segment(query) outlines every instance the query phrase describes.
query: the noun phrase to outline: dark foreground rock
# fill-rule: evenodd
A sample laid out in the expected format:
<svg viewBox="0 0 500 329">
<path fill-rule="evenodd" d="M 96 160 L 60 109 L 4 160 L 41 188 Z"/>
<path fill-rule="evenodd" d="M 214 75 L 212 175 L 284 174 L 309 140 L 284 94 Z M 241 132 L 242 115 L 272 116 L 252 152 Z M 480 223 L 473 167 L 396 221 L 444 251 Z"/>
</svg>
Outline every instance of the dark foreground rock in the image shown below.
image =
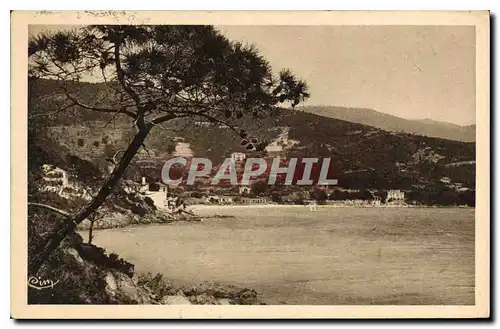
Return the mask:
<svg viewBox="0 0 500 329">
<path fill-rule="evenodd" d="M 261 304 L 256 291 L 249 289 L 209 282 L 204 282 L 197 285 L 182 287 L 176 287 L 160 274 L 152 275 L 151 273 L 137 274 L 134 270 L 134 265 L 120 258 L 115 254 L 108 255 L 104 249 L 85 243 L 80 235 L 74 233 L 68 237 L 37 274 L 39 277 L 50 278 L 58 283 L 51 289 L 40 290 L 29 287 L 28 294 L 28 304 L 159 304 L 176 305 L 199 304 L 222 305 L 246 305 Z"/>
<path fill-rule="evenodd" d="M 211 304 L 215 305 L 222 304 L 230 304 L 251 305 L 260 304 L 256 291 L 252 289 L 243 288 L 230 285 L 225 285 L 213 282 L 204 282 L 200 284 L 182 288 L 182 292 L 186 295 L 193 304 Z"/>
</svg>

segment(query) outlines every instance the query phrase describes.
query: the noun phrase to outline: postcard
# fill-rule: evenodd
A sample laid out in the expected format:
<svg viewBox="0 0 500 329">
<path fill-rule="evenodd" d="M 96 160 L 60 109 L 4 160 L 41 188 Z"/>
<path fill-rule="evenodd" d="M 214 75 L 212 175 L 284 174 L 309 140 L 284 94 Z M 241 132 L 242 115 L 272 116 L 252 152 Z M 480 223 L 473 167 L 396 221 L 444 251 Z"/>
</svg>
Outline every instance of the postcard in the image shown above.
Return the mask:
<svg viewBox="0 0 500 329">
<path fill-rule="evenodd" d="M 11 317 L 18 319 L 112 318 L 116 319 L 401 318 L 486 318 L 490 311 L 490 28 L 488 11 L 396 12 L 252 12 L 14 11 L 11 15 L 12 39 L 12 118 Z"/>
</svg>

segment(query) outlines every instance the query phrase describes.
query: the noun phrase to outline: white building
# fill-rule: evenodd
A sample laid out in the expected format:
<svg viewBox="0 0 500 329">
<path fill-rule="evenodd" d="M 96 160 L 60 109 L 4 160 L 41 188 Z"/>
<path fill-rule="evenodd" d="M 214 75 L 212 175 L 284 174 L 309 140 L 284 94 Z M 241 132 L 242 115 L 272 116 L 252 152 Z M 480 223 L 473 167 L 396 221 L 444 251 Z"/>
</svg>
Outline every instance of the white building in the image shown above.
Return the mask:
<svg viewBox="0 0 500 329">
<path fill-rule="evenodd" d="M 239 186 L 239 193 L 240 195 L 247 194 L 247 195 L 251 193 L 251 187 L 249 186 Z"/>
<path fill-rule="evenodd" d="M 179 157 L 185 157 L 189 158 L 193 157 L 193 152 L 190 146 L 190 143 L 181 142 L 177 142 L 174 153 L 174 156 Z"/>
<path fill-rule="evenodd" d="M 246 204 L 266 204 L 268 203 L 268 199 L 264 197 L 257 197 L 255 198 L 243 198 L 241 199 L 241 203 Z"/>
<path fill-rule="evenodd" d="M 166 191 L 149 191 L 144 194 L 153 200 L 156 207 L 163 209 L 166 209 L 168 205 L 168 195 Z"/>
<path fill-rule="evenodd" d="M 397 190 L 389 190 L 388 192 L 386 201 L 400 201 L 405 199 L 405 194 L 403 191 Z"/>
<path fill-rule="evenodd" d="M 141 193 L 145 193 L 149 191 L 149 184 L 147 182 L 146 177 L 141 177 L 141 180 L 139 192 Z"/>
<path fill-rule="evenodd" d="M 380 206 L 381 204 L 381 197 L 377 196 L 373 196 L 373 199 L 371 203 L 374 206 Z"/>
<path fill-rule="evenodd" d="M 232 204 L 233 202 L 233 197 L 229 196 L 209 196 L 205 198 L 205 203 L 228 204 Z"/>
<path fill-rule="evenodd" d="M 235 152 L 231 154 L 231 158 L 233 162 L 244 161 L 246 157 L 246 154 L 241 152 Z"/>
</svg>

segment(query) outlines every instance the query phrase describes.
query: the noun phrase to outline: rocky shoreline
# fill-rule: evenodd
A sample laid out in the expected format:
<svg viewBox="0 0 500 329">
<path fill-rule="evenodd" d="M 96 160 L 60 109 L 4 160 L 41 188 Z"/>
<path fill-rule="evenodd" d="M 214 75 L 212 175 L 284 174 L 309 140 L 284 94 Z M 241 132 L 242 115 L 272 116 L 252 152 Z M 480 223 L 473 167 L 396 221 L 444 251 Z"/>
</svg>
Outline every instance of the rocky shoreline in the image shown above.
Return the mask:
<svg viewBox="0 0 500 329">
<path fill-rule="evenodd" d="M 131 215 L 127 216 L 115 213 L 95 221 L 93 228 L 95 230 L 117 228 L 121 228 L 138 225 L 159 224 L 167 224 L 177 222 L 203 222 L 204 220 L 218 218 L 235 218 L 235 216 L 221 215 L 199 216 L 168 216 L 158 211 L 157 213 L 144 216 L 135 216 Z M 91 222 L 87 220 L 81 223 L 78 227 L 78 230 L 83 231 L 88 231 L 90 228 Z"/>
<path fill-rule="evenodd" d="M 134 304 L 175 305 L 261 305 L 265 304 L 259 300 L 257 292 L 253 289 L 241 288 L 231 285 L 225 285 L 213 282 L 205 282 L 195 285 L 175 287 L 159 273 L 154 276 L 150 273 L 142 274 L 131 278 L 121 272 L 115 271 L 108 271 L 105 278 L 106 286 L 106 293 L 118 302 L 123 301 L 130 302 Z"/>
<path fill-rule="evenodd" d="M 72 233 L 64 242 L 52 257 L 37 274 L 39 277 L 50 278 L 58 281 L 51 290 L 28 289 L 28 304 L 51 304 L 56 303 L 85 304 L 144 304 L 167 305 L 189 305 L 193 304 L 216 305 L 262 305 L 257 292 L 252 289 L 244 288 L 212 282 L 202 282 L 196 285 L 182 286 L 175 286 L 161 274 L 139 273 L 134 272 L 134 265 L 120 258 L 115 254 L 107 254 L 104 249 L 84 242 L 82 236 L 77 233 Z"/>
</svg>

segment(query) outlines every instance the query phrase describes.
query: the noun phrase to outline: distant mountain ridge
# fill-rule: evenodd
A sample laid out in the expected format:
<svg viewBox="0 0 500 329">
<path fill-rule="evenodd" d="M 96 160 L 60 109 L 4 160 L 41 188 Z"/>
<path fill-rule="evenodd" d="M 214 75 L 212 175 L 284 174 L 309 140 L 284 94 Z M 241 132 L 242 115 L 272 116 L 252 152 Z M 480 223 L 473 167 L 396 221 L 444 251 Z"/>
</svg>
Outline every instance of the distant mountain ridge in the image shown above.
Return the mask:
<svg viewBox="0 0 500 329">
<path fill-rule="evenodd" d="M 476 127 L 474 124 L 466 126 L 461 126 L 451 123 L 438 121 L 430 119 L 411 120 L 365 108 L 355 108 L 332 106 L 305 106 L 296 108 L 305 112 L 323 116 L 372 126 L 389 131 L 408 133 L 459 141 L 468 142 L 475 142 L 475 137 Z"/>
</svg>

